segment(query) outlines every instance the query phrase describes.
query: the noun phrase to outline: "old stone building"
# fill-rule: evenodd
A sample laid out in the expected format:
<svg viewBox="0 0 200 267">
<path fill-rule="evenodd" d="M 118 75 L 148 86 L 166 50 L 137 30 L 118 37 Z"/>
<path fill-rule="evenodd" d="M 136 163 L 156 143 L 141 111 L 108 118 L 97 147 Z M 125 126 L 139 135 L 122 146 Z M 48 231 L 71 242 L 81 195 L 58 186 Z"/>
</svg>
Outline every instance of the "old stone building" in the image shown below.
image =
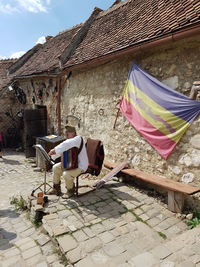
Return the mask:
<svg viewBox="0 0 200 267">
<path fill-rule="evenodd" d="M 185 95 L 189 95 L 193 81 L 199 80 L 200 67 L 199 62 L 200 56 L 200 20 L 199 16 L 200 8 L 200 2 L 187 0 L 181 1 L 153 0 L 138 1 L 129 0 L 121 2 L 117 1 L 112 7 L 105 11 L 96 8 L 88 20 L 84 23 L 67 30 L 51 38 L 29 57 L 26 54 L 9 69 L 12 79 L 19 82 L 20 86 L 26 93 L 28 101 L 27 107 L 33 107 L 37 104 L 47 106 L 48 114 L 48 125 L 49 133 L 61 134 L 67 117 L 71 115 L 80 118 L 80 127 L 77 131 L 86 138 L 91 137 L 101 139 L 105 145 L 106 157 L 115 161 L 129 160 L 133 167 L 157 174 L 166 176 L 178 181 L 189 181 L 196 185 L 200 185 L 199 171 L 200 163 L 200 120 L 196 119 L 168 160 L 163 160 L 159 155 L 120 114 L 114 129 L 113 128 L 118 108 L 118 104 L 131 64 L 135 62 L 159 80 Z"/>
</svg>

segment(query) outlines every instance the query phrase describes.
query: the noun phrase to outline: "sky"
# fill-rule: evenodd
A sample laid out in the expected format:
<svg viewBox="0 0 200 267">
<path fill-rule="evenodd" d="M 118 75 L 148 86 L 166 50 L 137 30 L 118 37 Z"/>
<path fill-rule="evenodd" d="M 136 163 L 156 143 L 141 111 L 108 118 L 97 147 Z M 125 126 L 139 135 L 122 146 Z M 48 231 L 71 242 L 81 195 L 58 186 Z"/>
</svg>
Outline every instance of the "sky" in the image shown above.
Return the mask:
<svg viewBox="0 0 200 267">
<path fill-rule="evenodd" d="M 18 58 L 31 48 L 37 43 L 43 43 L 45 40 L 44 36 L 54 36 L 64 30 L 87 20 L 95 6 L 105 10 L 113 4 L 115 0 L 0 0 L 0 59 L 13 58 Z"/>
</svg>

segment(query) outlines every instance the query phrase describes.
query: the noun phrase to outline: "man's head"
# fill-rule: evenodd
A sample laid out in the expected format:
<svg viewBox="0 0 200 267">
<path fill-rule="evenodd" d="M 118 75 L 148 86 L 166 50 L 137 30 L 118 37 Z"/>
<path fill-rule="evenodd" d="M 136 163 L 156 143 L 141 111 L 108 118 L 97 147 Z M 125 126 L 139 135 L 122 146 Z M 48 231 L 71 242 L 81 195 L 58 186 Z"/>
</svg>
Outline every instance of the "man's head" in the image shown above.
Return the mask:
<svg viewBox="0 0 200 267">
<path fill-rule="evenodd" d="M 76 131 L 75 127 L 67 125 L 66 127 L 65 125 L 65 135 L 67 139 L 72 138 L 76 136 Z"/>
</svg>

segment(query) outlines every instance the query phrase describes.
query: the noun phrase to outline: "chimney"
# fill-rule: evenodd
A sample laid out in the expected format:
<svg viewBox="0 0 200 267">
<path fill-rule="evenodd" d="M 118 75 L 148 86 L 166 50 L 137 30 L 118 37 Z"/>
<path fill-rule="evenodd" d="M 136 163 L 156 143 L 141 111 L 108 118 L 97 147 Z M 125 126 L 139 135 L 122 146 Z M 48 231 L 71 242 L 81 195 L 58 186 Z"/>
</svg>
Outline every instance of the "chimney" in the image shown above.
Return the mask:
<svg viewBox="0 0 200 267">
<path fill-rule="evenodd" d="M 112 4 L 111 8 L 112 7 L 122 2 L 120 1 L 122 0 L 117 0 Z"/>
<path fill-rule="evenodd" d="M 48 41 L 54 37 L 52 36 L 46 36 L 45 39 L 46 37 L 46 41 Z"/>
</svg>

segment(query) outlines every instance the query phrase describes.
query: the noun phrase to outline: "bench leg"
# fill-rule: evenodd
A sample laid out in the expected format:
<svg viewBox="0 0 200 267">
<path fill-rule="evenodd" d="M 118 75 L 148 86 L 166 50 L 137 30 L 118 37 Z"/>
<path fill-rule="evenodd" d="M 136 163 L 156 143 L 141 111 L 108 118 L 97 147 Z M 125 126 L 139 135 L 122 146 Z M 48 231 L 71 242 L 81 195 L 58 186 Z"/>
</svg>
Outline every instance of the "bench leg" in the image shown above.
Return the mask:
<svg viewBox="0 0 200 267">
<path fill-rule="evenodd" d="M 182 193 L 171 191 L 169 189 L 168 194 L 168 209 L 173 212 L 180 213 L 182 212 L 184 205 L 184 194 Z"/>
</svg>

